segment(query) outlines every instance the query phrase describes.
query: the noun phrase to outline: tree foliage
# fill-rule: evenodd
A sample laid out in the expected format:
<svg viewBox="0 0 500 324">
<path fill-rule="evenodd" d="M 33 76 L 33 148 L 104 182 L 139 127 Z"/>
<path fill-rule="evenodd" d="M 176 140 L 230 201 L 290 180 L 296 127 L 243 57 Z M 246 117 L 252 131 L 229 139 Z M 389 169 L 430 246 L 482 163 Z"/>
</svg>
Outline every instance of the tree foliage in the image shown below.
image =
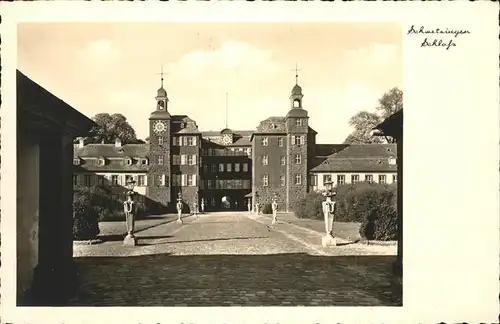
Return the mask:
<svg viewBox="0 0 500 324">
<path fill-rule="evenodd" d="M 386 92 L 378 101 L 378 105 L 375 109 L 376 113 L 365 111 L 360 111 L 350 118 L 349 124 L 353 129 L 352 133 L 348 135 L 344 142 L 346 144 L 359 144 L 382 143 L 385 141 L 390 142 L 395 142 L 390 138 L 383 138 L 371 135 L 371 130 L 385 119 L 396 112 L 403 108 L 403 93 L 399 88 L 395 87 Z"/>
<path fill-rule="evenodd" d="M 95 115 L 92 119 L 97 125 L 93 130 L 93 136 L 86 139 L 91 143 L 114 143 L 116 138 L 120 138 L 123 143 L 132 143 L 137 142 L 137 139 L 135 131 L 132 126 L 128 123 L 126 117 L 121 114 L 117 113 L 111 115 L 108 113 L 100 113 Z"/>
</svg>

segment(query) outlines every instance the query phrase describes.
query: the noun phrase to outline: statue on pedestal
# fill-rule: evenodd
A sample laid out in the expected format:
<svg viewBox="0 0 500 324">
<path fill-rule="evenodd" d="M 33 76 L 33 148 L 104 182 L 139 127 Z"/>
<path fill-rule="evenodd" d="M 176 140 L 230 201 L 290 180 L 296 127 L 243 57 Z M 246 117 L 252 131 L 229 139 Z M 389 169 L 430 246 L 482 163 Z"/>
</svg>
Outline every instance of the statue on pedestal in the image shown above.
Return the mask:
<svg viewBox="0 0 500 324">
<path fill-rule="evenodd" d="M 252 207 L 251 198 L 249 198 L 248 201 L 247 206 L 249 214 L 250 213 L 252 212 Z"/>
<path fill-rule="evenodd" d="M 136 246 L 137 240 L 133 233 L 135 228 L 135 203 L 132 198 L 133 192 L 129 191 L 127 194 L 127 200 L 123 204 L 126 223 L 127 235 L 124 239 L 123 245 L 129 245 Z"/>
<path fill-rule="evenodd" d="M 201 201 L 201 206 L 200 204 L 201 210 L 202 215 L 204 212 L 204 198 L 202 198 Z"/>
<path fill-rule="evenodd" d="M 198 206 L 197 197 L 193 203 L 193 213 L 196 217 L 197 219 L 198 215 Z"/>
<path fill-rule="evenodd" d="M 272 224 L 276 224 L 277 222 L 277 216 L 278 204 L 276 200 L 276 194 L 275 197 L 274 197 L 271 205 L 272 209 Z"/>
<path fill-rule="evenodd" d="M 255 211 L 257 215 L 260 215 L 260 206 L 259 202 L 256 202 L 255 205 Z"/>
<path fill-rule="evenodd" d="M 326 199 L 322 204 L 322 210 L 324 215 L 325 229 L 326 235 L 322 239 L 322 245 L 327 246 L 331 245 L 336 246 L 336 239 L 333 232 L 333 225 L 334 220 L 335 206 L 336 202 L 331 199 L 337 194 L 331 190 L 332 182 L 324 182 L 327 189 L 325 193 Z"/>
<path fill-rule="evenodd" d="M 177 202 L 176 207 L 178 216 L 177 223 L 179 224 L 183 224 L 182 217 L 181 219 L 182 213 L 183 204 L 180 192 L 177 199 Z"/>
</svg>

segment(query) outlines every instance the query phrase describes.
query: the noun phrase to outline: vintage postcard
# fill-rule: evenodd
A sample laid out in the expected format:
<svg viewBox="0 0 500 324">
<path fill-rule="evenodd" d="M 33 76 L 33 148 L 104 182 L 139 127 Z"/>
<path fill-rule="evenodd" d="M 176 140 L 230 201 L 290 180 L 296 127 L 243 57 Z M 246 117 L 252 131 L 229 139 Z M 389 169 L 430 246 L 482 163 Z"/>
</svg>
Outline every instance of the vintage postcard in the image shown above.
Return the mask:
<svg viewBox="0 0 500 324">
<path fill-rule="evenodd" d="M 3 323 L 60 323 L 310 323 L 493 322 L 498 319 L 499 305 L 499 83 L 498 18 L 491 3 L 176 2 L 171 3 L 63 2 L 9 3 L 2 5 L 1 208 L 1 302 Z"/>
</svg>

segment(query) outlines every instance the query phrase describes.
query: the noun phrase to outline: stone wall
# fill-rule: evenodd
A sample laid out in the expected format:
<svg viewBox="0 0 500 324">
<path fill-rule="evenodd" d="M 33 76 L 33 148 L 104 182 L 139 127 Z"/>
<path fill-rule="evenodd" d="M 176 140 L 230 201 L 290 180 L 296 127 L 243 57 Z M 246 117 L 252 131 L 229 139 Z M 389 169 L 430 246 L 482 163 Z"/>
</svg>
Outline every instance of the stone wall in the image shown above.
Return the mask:
<svg viewBox="0 0 500 324">
<path fill-rule="evenodd" d="M 307 194 L 308 182 L 308 170 L 307 163 L 308 165 L 307 155 L 308 147 L 307 142 L 301 145 L 292 145 L 291 138 L 294 135 L 289 135 L 287 141 L 287 202 L 286 207 L 287 211 L 291 211 L 295 203 Z M 301 174 L 301 185 L 295 185 L 295 180 L 296 174 Z M 295 155 L 302 155 L 302 160 L 300 164 L 295 164 Z"/>
<path fill-rule="evenodd" d="M 168 125 L 165 131 L 159 134 L 153 131 L 155 120 L 150 120 L 150 151 L 149 156 L 150 166 L 148 172 L 148 180 L 147 178 L 148 186 L 146 192 L 146 194 L 150 199 L 159 203 L 165 207 L 168 207 L 171 200 L 171 192 L 170 188 L 171 174 L 171 148 L 170 133 L 171 125 L 170 120 L 164 120 Z M 160 175 L 166 175 L 167 185 L 161 187 L 157 182 L 157 177 Z M 158 166 L 158 156 L 163 155 L 163 164 Z M 163 145 L 158 145 L 158 136 L 163 136 Z"/>
<path fill-rule="evenodd" d="M 23 136 L 18 136 L 18 157 L 17 162 L 18 166 L 17 183 L 17 292 L 18 296 L 22 296 L 30 288 L 33 281 L 34 270 L 38 263 L 39 222 L 39 146 L 36 139 Z"/>
<path fill-rule="evenodd" d="M 266 203 L 271 203 L 275 193 L 277 194 L 278 209 L 281 211 L 285 210 L 286 185 L 282 187 L 280 178 L 282 175 L 286 177 L 286 166 L 281 166 L 281 156 L 286 157 L 286 136 L 279 134 L 267 134 L 263 135 L 255 135 L 253 142 L 252 157 L 252 163 L 252 192 L 254 197 L 258 192 L 258 199 L 261 206 Z M 264 186 L 262 182 L 263 175 L 268 175 L 268 186 Z M 262 165 L 262 156 L 268 155 L 268 165 Z M 268 146 L 262 146 L 262 137 L 268 137 Z M 283 137 L 283 147 L 279 147 L 278 139 Z M 252 203 L 255 205 L 255 201 Z"/>
</svg>

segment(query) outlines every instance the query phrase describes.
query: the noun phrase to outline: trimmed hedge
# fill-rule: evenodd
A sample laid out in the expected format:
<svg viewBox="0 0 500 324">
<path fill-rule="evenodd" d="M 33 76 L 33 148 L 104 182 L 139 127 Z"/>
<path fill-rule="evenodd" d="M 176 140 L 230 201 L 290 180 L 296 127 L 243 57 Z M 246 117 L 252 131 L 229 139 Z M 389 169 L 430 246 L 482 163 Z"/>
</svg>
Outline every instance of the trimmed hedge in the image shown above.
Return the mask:
<svg viewBox="0 0 500 324">
<path fill-rule="evenodd" d="M 334 198 L 336 202 L 335 217 L 335 222 L 350 222 L 361 223 L 359 232 L 362 238 L 370 240 L 397 240 L 397 188 L 396 184 L 382 184 L 361 182 L 354 184 L 349 184 L 338 186 L 335 190 L 337 194 Z M 324 196 L 320 193 L 316 192 L 310 192 L 305 198 L 300 200 L 293 206 L 293 210 L 296 216 L 300 218 L 323 219 L 322 207 L 321 203 L 325 200 Z"/>
<path fill-rule="evenodd" d="M 93 201 L 92 196 L 88 195 L 80 195 L 75 198 L 73 202 L 73 239 L 78 240 L 86 240 L 95 239 L 100 232 L 98 222 L 98 215 L 93 206 Z"/>
<path fill-rule="evenodd" d="M 74 201 L 81 199 L 78 197 L 89 197 L 92 201 L 92 206 L 98 216 L 98 221 L 124 221 L 125 217 L 123 209 L 123 202 L 125 199 L 125 193 L 113 194 L 111 190 L 104 186 L 90 186 L 92 187 L 81 186 L 74 189 Z M 149 214 L 149 206 L 145 203 L 140 201 L 136 201 L 136 219 L 140 219 Z"/>
<path fill-rule="evenodd" d="M 321 193 L 315 192 L 309 192 L 305 198 L 299 200 L 292 206 L 292 210 L 293 210 L 296 217 L 301 218 L 322 219 L 324 218 L 322 210 L 322 202 L 326 199 Z"/>
</svg>

